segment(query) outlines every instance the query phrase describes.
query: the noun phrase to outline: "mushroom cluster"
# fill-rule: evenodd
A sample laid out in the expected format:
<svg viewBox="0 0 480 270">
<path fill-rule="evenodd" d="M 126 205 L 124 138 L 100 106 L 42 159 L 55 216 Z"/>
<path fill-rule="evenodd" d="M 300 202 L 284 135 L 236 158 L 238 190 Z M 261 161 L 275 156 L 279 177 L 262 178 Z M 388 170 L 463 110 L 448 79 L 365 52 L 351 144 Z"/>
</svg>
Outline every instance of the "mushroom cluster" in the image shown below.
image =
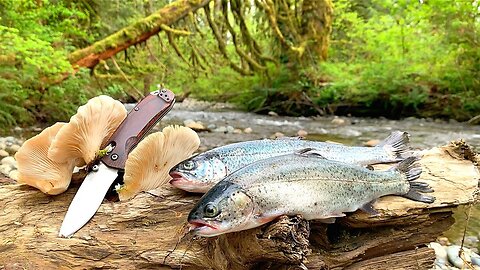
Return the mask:
<svg viewBox="0 0 480 270">
<path fill-rule="evenodd" d="M 74 167 L 87 165 L 94 160 L 102 144 L 107 141 L 128 113 L 122 103 L 110 97 L 102 95 L 91 99 L 84 105 L 78 108 L 77 113 L 71 117 L 69 123 L 57 123 L 31 138 L 24 143 L 15 155 L 18 165 L 19 176 L 17 181 L 38 188 L 43 192 L 52 195 L 60 194 L 66 190 L 70 183 Z"/>
<path fill-rule="evenodd" d="M 80 107 L 68 123 L 57 123 L 45 129 L 41 133 L 25 142 L 15 156 L 17 160 L 19 173 L 18 182 L 38 188 L 43 192 L 52 195 L 60 194 L 67 189 L 71 181 L 74 168 L 91 164 L 101 157 L 101 147 L 105 145 L 116 129 L 127 116 L 127 112 L 122 103 L 104 95 L 90 99 L 85 105 Z M 191 156 L 199 148 L 200 140 L 196 132 L 185 126 L 167 126 L 160 132 L 152 133 L 139 143 L 135 149 L 129 154 L 125 165 L 124 184 L 116 187 L 120 200 L 126 200 L 132 198 L 140 192 L 155 189 L 166 183 L 171 179 L 169 172 L 175 165 Z"/>
</svg>

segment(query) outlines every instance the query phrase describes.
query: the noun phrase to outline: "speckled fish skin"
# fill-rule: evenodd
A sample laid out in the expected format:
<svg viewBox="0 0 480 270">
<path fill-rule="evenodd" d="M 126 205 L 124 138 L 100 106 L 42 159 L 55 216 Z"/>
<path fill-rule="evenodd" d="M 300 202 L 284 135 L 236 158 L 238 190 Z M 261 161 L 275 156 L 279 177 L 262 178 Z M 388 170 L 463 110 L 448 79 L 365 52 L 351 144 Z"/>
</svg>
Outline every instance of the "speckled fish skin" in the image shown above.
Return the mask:
<svg viewBox="0 0 480 270">
<path fill-rule="evenodd" d="M 368 165 L 382 163 L 396 162 L 405 159 L 410 153 L 408 134 L 405 132 L 395 131 L 381 143 L 375 147 L 366 147 L 346 146 L 338 144 L 304 140 L 296 138 L 291 138 L 272 140 L 269 139 L 249 141 L 231 144 L 216 148 L 205 152 L 180 163 L 171 170 L 170 174 L 173 178 L 170 183 L 178 188 L 191 192 L 205 193 L 214 185 L 226 176 L 235 171 L 247 165 L 260 160 L 276 156 L 292 153 L 301 149 L 309 148 L 313 148 L 326 159 L 361 165 Z"/>
<path fill-rule="evenodd" d="M 421 167 L 416 161 L 417 157 L 410 157 L 387 171 L 372 171 L 356 165 L 323 159 L 314 153 L 292 154 L 274 157 L 251 164 L 231 174 L 221 181 L 202 197 L 189 215 L 188 220 L 192 225 L 192 230 L 197 234 L 203 236 L 210 236 L 257 227 L 270 221 L 281 215 L 295 215 L 300 214 L 307 220 L 339 217 L 363 207 L 380 197 L 392 194 L 401 195 L 414 200 L 430 203 L 434 201 L 433 197 L 424 195 L 418 192 L 433 192 L 425 182 L 411 182 L 417 179 L 421 173 Z"/>
</svg>

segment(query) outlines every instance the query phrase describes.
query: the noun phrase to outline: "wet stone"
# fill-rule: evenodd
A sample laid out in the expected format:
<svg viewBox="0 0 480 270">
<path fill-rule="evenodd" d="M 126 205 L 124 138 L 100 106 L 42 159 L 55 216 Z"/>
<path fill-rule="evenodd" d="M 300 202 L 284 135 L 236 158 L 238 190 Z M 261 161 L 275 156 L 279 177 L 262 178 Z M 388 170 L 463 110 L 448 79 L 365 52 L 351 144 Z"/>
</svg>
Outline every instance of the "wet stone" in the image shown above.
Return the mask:
<svg viewBox="0 0 480 270">
<path fill-rule="evenodd" d="M 7 151 L 12 154 L 16 153 L 20 148 L 20 145 L 16 144 L 12 144 L 11 146 L 6 147 L 6 151 Z"/>
<path fill-rule="evenodd" d="M 274 116 L 275 117 L 279 116 L 278 113 L 277 113 L 273 111 L 269 111 L 268 114 L 270 116 Z"/>
<path fill-rule="evenodd" d="M 243 132 L 247 134 L 249 134 L 253 132 L 253 129 L 250 127 L 248 127 L 244 129 Z"/>
<path fill-rule="evenodd" d="M 0 166 L 0 173 L 4 174 L 4 175 L 8 176 L 11 171 L 13 170 L 12 166 L 11 166 L 7 164 L 3 164 L 1 165 Z"/>
<path fill-rule="evenodd" d="M 4 165 L 8 165 L 12 167 L 16 167 L 16 161 L 13 156 L 9 156 L 5 157 L 1 160 L 1 164 Z"/>
<path fill-rule="evenodd" d="M 304 138 L 305 137 L 308 135 L 308 132 L 302 129 L 297 132 L 297 136 Z"/>
<path fill-rule="evenodd" d="M 0 149 L 0 158 L 4 159 L 2 158 L 9 156 L 9 153 L 6 151 L 2 149 Z"/>
<path fill-rule="evenodd" d="M 13 169 L 15 170 L 10 171 L 8 175 L 9 177 L 10 178 L 14 180 L 18 180 L 19 172 L 20 171 Z"/>
<path fill-rule="evenodd" d="M 377 139 L 373 139 L 371 140 L 370 140 L 366 142 L 362 143 L 365 145 L 363 146 L 373 147 L 379 144 L 380 142 L 381 141 Z"/>
<path fill-rule="evenodd" d="M 346 123 L 347 122 L 343 119 L 338 117 L 334 117 L 336 118 L 332 119 L 331 123 L 335 125 L 345 125 Z"/>
</svg>

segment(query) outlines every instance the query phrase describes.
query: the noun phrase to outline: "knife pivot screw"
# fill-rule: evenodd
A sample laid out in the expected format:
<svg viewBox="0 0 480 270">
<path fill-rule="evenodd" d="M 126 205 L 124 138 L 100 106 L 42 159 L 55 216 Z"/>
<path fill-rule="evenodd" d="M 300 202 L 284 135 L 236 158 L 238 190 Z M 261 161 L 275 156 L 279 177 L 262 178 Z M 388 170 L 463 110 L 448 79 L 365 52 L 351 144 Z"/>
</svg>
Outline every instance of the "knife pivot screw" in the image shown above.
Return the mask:
<svg viewBox="0 0 480 270">
<path fill-rule="evenodd" d="M 137 111 L 140 109 L 137 107 L 135 107 L 134 110 Z"/>
<path fill-rule="evenodd" d="M 119 156 L 117 155 L 119 154 L 112 154 L 111 157 L 111 159 L 115 161 L 116 160 L 117 160 Z"/>
<path fill-rule="evenodd" d="M 97 165 L 93 165 L 92 167 L 92 171 L 97 172 L 99 170 L 99 166 Z"/>
</svg>

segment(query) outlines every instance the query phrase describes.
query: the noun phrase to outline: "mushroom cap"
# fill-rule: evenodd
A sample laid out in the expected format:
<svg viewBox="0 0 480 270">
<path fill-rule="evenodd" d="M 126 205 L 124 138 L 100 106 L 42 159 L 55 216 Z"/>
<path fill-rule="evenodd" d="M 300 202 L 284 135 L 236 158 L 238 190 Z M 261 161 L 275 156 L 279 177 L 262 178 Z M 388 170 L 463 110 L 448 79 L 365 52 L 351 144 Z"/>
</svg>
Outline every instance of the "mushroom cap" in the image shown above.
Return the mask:
<svg viewBox="0 0 480 270">
<path fill-rule="evenodd" d="M 172 179 L 169 174 L 170 169 L 179 163 L 192 155 L 195 150 L 197 150 L 200 144 L 200 140 L 196 132 L 187 127 L 181 126 L 167 126 L 160 132 L 152 133 L 139 143 L 135 149 L 130 152 L 125 165 L 124 184 L 117 189 L 120 200 L 126 200 L 132 198 L 141 191 L 147 191 L 157 188 Z"/>
<path fill-rule="evenodd" d="M 57 123 L 52 126 L 45 129 L 39 134 L 24 142 L 15 155 L 18 166 L 18 182 L 26 184 L 35 187 L 48 194 L 55 195 L 64 192 L 68 187 L 70 183 L 75 161 L 74 158 L 65 159 L 64 162 L 59 163 L 54 161 L 48 157 L 48 151 L 51 144 L 59 130 L 67 124 L 65 123 Z"/>
<path fill-rule="evenodd" d="M 127 112 L 122 103 L 108 96 L 102 95 L 91 99 L 84 105 L 78 108 L 77 113 L 71 117 L 70 122 L 62 127 L 53 141 L 49 150 L 48 155 L 51 159 L 57 162 L 63 162 L 68 158 L 77 158 L 76 166 L 80 167 L 93 161 L 101 147 L 110 137 L 127 115 Z"/>
</svg>

